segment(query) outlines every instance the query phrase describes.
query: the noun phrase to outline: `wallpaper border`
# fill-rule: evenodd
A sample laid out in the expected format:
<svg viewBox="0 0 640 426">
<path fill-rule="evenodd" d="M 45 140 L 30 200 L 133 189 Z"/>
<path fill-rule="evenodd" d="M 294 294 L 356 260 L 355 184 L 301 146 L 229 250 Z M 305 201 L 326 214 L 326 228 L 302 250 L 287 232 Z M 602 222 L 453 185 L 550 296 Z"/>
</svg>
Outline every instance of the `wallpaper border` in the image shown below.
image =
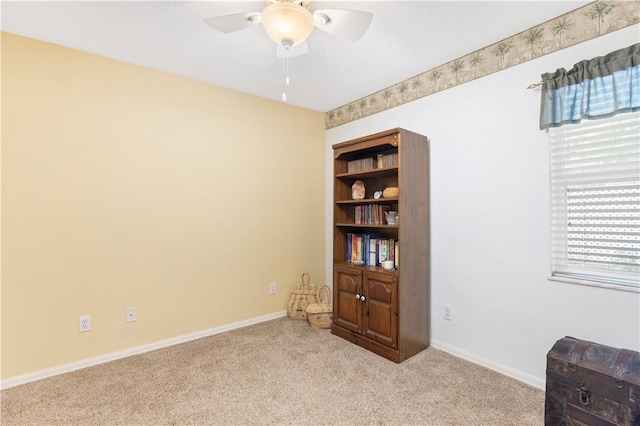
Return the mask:
<svg viewBox="0 0 640 426">
<path fill-rule="evenodd" d="M 503 40 L 446 63 L 389 87 L 325 113 L 325 128 L 329 129 L 412 101 L 517 65 L 640 22 L 640 2 L 636 0 L 598 0 Z"/>
</svg>

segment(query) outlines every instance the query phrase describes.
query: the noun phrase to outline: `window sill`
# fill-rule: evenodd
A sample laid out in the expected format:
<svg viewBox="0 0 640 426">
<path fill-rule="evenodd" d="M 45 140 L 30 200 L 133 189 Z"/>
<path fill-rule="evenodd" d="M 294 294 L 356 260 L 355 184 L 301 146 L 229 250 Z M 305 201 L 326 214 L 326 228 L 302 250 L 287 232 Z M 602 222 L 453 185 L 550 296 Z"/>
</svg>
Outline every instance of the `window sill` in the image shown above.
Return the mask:
<svg viewBox="0 0 640 426">
<path fill-rule="evenodd" d="M 636 293 L 640 293 L 640 288 L 618 284 L 576 279 L 566 277 L 554 276 L 549 276 L 548 279 L 550 281 L 554 281 L 575 284 L 593 287 L 596 287 L 609 289 L 629 292 Z"/>
</svg>

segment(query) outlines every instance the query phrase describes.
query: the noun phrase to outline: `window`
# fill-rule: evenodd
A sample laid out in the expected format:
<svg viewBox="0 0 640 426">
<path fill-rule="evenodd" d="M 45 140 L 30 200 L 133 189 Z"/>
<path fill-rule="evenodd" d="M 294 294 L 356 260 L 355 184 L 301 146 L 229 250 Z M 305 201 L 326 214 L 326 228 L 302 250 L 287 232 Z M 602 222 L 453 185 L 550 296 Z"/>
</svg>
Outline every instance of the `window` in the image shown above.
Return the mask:
<svg viewBox="0 0 640 426">
<path fill-rule="evenodd" d="M 550 140 L 552 276 L 583 283 L 599 284 L 640 292 L 640 113 L 626 113 L 607 118 L 549 129 Z"/>
</svg>

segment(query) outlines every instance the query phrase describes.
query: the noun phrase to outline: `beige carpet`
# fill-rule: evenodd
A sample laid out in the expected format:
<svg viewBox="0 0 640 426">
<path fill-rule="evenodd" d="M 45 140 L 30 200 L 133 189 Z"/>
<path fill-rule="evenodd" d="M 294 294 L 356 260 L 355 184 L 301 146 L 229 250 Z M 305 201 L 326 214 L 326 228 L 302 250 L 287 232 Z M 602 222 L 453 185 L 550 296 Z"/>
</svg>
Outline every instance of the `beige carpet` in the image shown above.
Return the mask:
<svg viewBox="0 0 640 426">
<path fill-rule="evenodd" d="M 492 371 L 430 348 L 400 364 L 395 364 L 330 334 L 329 330 L 315 330 L 304 322 L 284 318 L 241 329 L 8 389 L 1 393 L 1 425 L 107 425 L 212 424 L 235 425 L 254 424 L 341 425 L 542 425 L 544 416 L 544 392 Z"/>
</svg>

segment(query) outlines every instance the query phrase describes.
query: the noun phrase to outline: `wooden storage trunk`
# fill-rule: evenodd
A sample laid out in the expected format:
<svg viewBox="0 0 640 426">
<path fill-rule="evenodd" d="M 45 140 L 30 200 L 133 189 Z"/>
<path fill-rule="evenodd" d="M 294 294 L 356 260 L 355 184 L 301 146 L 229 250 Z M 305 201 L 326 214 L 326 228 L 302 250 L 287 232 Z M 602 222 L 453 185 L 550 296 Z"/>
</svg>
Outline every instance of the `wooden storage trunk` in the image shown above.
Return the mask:
<svg viewBox="0 0 640 426">
<path fill-rule="evenodd" d="M 545 426 L 558 425 L 623 425 L 627 426 L 640 425 L 640 353 L 632 350 L 619 349 L 569 337 L 565 337 L 556 342 L 547 356 L 545 411 Z"/>
</svg>

